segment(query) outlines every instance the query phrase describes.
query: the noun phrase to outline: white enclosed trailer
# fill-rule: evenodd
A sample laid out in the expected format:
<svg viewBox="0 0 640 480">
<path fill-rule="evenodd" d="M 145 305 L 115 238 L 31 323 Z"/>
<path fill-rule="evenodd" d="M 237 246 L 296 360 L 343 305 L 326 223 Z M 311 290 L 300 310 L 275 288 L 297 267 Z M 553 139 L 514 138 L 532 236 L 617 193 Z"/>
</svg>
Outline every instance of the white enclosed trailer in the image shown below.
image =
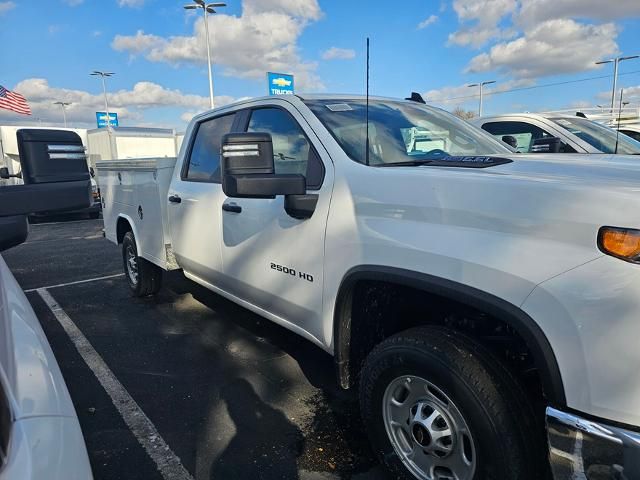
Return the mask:
<svg viewBox="0 0 640 480">
<path fill-rule="evenodd" d="M 97 161 L 116 160 L 139 158 L 176 157 L 176 146 L 175 131 L 171 129 L 132 127 L 116 127 L 109 130 L 105 128 L 94 129 L 87 132 L 87 136 L 90 165 L 95 167 Z"/>
</svg>

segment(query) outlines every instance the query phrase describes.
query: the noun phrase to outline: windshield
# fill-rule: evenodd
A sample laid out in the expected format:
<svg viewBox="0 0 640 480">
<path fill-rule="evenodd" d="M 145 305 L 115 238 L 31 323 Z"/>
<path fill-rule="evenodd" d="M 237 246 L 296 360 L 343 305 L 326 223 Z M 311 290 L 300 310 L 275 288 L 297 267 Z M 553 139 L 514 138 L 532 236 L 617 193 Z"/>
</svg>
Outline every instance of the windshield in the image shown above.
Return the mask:
<svg viewBox="0 0 640 480">
<path fill-rule="evenodd" d="M 398 101 L 372 100 L 369 104 L 369 165 L 376 165 L 437 160 L 447 156 L 475 156 L 508 155 L 512 153 L 507 147 L 502 145 L 486 133 L 446 112 L 420 104 L 412 104 Z M 366 164 L 366 105 L 364 100 L 307 100 L 306 104 L 327 128 L 347 154 L 354 160 Z"/>
<path fill-rule="evenodd" d="M 595 148 L 604 153 L 633 154 L 640 154 L 640 143 L 623 134 L 617 135 L 616 131 L 612 129 L 589 120 L 577 117 L 561 117 L 550 119 Z M 618 137 L 618 145 L 616 153 L 616 137 Z"/>
</svg>

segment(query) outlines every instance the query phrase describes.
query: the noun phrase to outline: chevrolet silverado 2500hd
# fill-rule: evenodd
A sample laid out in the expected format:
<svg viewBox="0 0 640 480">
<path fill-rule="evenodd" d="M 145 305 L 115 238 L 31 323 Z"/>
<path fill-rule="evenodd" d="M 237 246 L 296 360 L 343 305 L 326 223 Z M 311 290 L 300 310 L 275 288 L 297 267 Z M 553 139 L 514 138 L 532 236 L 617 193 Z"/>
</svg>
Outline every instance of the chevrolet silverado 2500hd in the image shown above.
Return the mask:
<svg viewBox="0 0 640 480">
<path fill-rule="evenodd" d="M 163 270 L 182 269 L 188 278 L 303 336 L 334 355 L 338 380 L 343 388 L 358 387 L 363 421 L 376 453 L 397 478 L 439 479 L 640 478 L 640 351 L 638 347 L 640 300 L 639 164 L 637 158 L 607 155 L 564 156 L 555 154 L 517 155 L 491 136 L 441 110 L 409 101 L 324 95 L 273 97 L 248 100 L 201 114 L 190 123 L 178 157 L 98 163 L 107 239 L 121 244 L 127 282 L 135 296 L 154 294 L 160 288 Z"/>
</svg>

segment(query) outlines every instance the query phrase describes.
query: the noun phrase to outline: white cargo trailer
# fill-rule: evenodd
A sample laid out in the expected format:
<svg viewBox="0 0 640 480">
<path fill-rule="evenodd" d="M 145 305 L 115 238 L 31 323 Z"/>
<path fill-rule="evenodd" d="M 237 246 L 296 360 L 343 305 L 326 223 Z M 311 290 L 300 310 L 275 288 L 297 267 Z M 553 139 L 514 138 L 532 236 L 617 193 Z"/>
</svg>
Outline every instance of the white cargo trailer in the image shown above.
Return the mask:
<svg viewBox="0 0 640 480">
<path fill-rule="evenodd" d="M 176 148 L 175 131 L 171 129 L 132 127 L 116 127 L 109 130 L 104 128 L 89 130 L 87 136 L 90 165 L 95 167 L 96 162 L 108 160 L 139 158 L 176 157 Z"/>
</svg>

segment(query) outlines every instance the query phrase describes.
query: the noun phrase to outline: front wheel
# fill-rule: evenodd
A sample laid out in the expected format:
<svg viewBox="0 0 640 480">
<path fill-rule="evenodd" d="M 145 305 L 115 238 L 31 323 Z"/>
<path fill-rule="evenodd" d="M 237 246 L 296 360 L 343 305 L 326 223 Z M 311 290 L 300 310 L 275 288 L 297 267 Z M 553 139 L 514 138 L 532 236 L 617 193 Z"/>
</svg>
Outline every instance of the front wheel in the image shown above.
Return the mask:
<svg viewBox="0 0 640 480">
<path fill-rule="evenodd" d="M 419 327 L 390 337 L 375 348 L 367 358 L 361 374 L 360 397 L 362 417 L 375 450 L 381 460 L 396 478 L 428 480 L 506 480 L 510 479 L 529 480 L 545 478 L 547 472 L 543 447 L 543 433 L 535 424 L 533 411 L 515 378 L 492 354 L 459 333 L 436 327 Z"/>
<path fill-rule="evenodd" d="M 137 297 L 142 297 L 155 294 L 160 290 L 162 283 L 162 269 L 156 265 L 139 256 L 137 250 L 135 238 L 132 232 L 128 231 L 124 236 L 122 244 L 122 251 L 124 272 L 132 294 Z"/>
</svg>

